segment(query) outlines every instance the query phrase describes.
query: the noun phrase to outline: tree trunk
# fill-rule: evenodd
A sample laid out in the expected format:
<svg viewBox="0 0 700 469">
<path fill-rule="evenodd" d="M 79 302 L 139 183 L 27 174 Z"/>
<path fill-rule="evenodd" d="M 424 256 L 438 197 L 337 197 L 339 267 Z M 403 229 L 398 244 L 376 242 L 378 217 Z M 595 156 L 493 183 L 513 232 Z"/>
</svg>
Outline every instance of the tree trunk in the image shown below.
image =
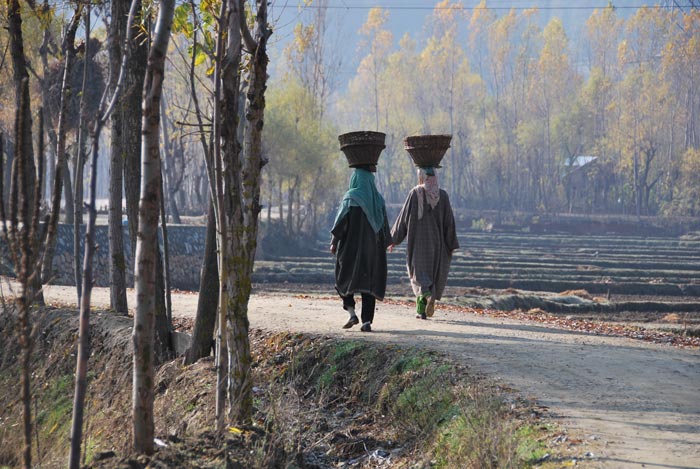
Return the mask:
<svg viewBox="0 0 700 469">
<path fill-rule="evenodd" d="M 124 248 L 122 217 L 123 180 L 124 164 L 129 143 L 124 136 L 128 112 L 136 112 L 135 109 L 127 109 L 128 95 L 124 93 L 111 117 L 109 191 L 108 233 L 109 243 L 110 307 L 118 313 L 127 314 L 128 310 L 126 291 L 126 259 Z M 112 21 L 110 25 L 109 59 L 112 70 L 117 70 L 121 62 L 126 34 L 126 26 L 130 4 L 123 2 L 111 2 L 111 13 Z"/>
<path fill-rule="evenodd" d="M 18 0 L 8 0 L 8 9 L 10 42 L 9 46 L 13 64 L 15 89 L 16 93 L 15 103 L 20 119 L 15 143 L 21 146 L 16 153 L 24 159 L 25 169 L 22 184 L 26 191 L 24 195 L 27 199 L 26 202 L 29 207 L 33 207 L 34 187 L 36 176 L 36 171 L 33 148 L 32 129 L 32 122 L 29 93 L 29 87 L 20 85 L 25 80 L 29 80 L 26 64 L 21 27 L 22 22 Z M 28 223 L 30 220 L 19 220 Z M 19 108 L 23 105 L 24 109 Z"/>
<path fill-rule="evenodd" d="M 82 267 L 79 260 L 81 258 L 80 241 L 82 235 L 83 209 L 83 201 L 82 184 L 86 157 L 83 145 L 83 135 L 87 133 L 86 124 L 83 120 L 79 129 L 78 146 L 74 159 L 74 169 L 75 189 L 72 200 L 65 203 L 67 207 L 73 207 L 73 234 L 74 272 L 78 303 L 80 305 L 82 294 Z"/>
<path fill-rule="evenodd" d="M 75 189 L 72 201 L 66 200 L 66 207 L 70 206 L 74 208 L 73 230 L 74 275 L 78 301 L 77 304 L 81 304 L 82 292 L 82 272 L 79 260 L 81 256 L 80 246 L 81 228 L 83 220 L 83 213 L 82 209 L 83 197 L 82 188 L 83 174 L 86 157 L 84 144 L 85 138 L 88 134 L 87 125 L 87 103 L 85 99 L 89 75 L 88 70 L 87 63 L 84 68 L 81 87 L 80 110 L 80 114 L 78 126 L 78 136 L 76 144 L 76 151 L 73 163 L 73 172 L 75 180 Z M 85 56 L 89 56 L 90 32 L 86 27 Z M 89 23 L 89 17 L 85 21 Z"/>
<path fill-rule="evenodd" d="M 216 222 L 213 205 L 210 201 L 207 222 L 204 258 L 201 271 L 197 310 L 192 338 L 192 344 L 185 354 L 184 364 L 189 365 L 210 354 L 212 347 L 212 342 L 216 319 L 218 286 L 219 282 L 216 252 Z"/>
<path fill-rule="evenodd" d="M 42 268 L 42 278 L 49 282 L 54 275 L 52 265 L 55 249 L 61 202 L 61 194 L 63 187 L 63 171 L 66 166 L 66 126 L 68 101 L 71 94 L 70 77 L 75 59 L 76 52 L 74 45 L 76 32 L 79 25 L 83 6 L 78 4 L 66 34 L 63 44 L 63 49 L 65 56 L 64 69 L 62 82 L 57 134 L 56 165 L 53 175 L 53 186 L 51 194 L 51 209 L 47 232 L 47 237 L 44 247 L 44 258 Z M 66 199 L 66 205 L 71 203 Z M 85 69 L 87 70 L 87 59 Z"/>
<path fill-rule="evenodd" d="M 34 196 L 33 200 L 36 206 L 29 208 L 32 212 L 31 224 L 28 228 L 30 231 L 30 248 L 32 255 L 30 261 L 33 265 L 35 259 L 38 264 L 33 267 L 29 275 L 31 294 L 31 299 L 34 304 L 40 306 L 45 306 L 43 294 L 41 270 L 44 250 L 44 236 L 45 230 L 40 234 L 38 233 L 39 223 L 39 215 L 42 199 L 44 176 L 44 167 L 45 141 L 44 120 L 45 112 L 43 106 L 38 109 L 39 122 L 38 129 L 38 155 L 39 155 L 36 179 L 34 185 Z"/>
<path fill-rule="evenodd" d="M 15 301 L 20 322 L 18 341 L 21 345 L 21 394 L 23 413 L 23 435 L 24 439 L 23 460 L 25 469 L 31 469 L 32 424 L 31 409 L 31 355 L 33 342 L 31 334 L 32 327 L 30 315 L 31 297 L 29 277 L 32 254 L 32 244 L 29 237 L 30 215 L 34 193 L 35 174 L 33 152 L 29 84 L 23 44 L 21 10 L 18 0 L 8 0 L 7 4 L 9 43 L 14 75 L 16 120 L 15 121 L 15 156 L 10 194 L 10 206 L 11 230 L 16 233 L 19 229 L 19 242 L 15 257 L 15 265 L 20 283 L 20 292 Z"/>
<path fill-rule="evenodd" d="M 105 122 L 102 118 L 96 120 L 91 138 L 91 153 L 90 176 L 88 191 L 88 222 L 85 235 L 83 268 L 82 277 L 82 288 L 78 288 L 78 295 L 80 308 L 79 331 L 75 381 L 69 462 L 69 469 L 78 469 L 80 465 L 80 459 L 82 439 L 84 404 L 87 387 L 88 361 L 90 353 L 90 330 L 89 326 L 92 282 L 93 283 L 92 265 L 95 249 L 96 201 L 97 179 L 97 166 L 99 154 L 99 138 Z M 82 134 L 85 129 L 81 129 L 78 141 L 76 175 L 82 175 Z M 86 15 L 86 45 L 90 40 L 90 5 L 88 5 Z M 82 208 L 74 224 L 74 239 L 78 239 L 80 225 L 82 221 Z M 76 191 L 76 197 L 82 202 L 82 179 L 76 178 L 76 190 L 79 184 L 81 189 Z M 81 100 L 81 125 L 84 124 L 84 104 Z M 83 76 L 83 92 L 85 88 L 87 77 L 87 70 Z M 76 256 L 75 263 L 78 264 L 76 248 Z M 66 206 L 71 205 L 67 199 Z"/>
<path fill-rule="evenodd" d="M 69 224 L 73 224 L 75 220 L 75 214 L 74 205 L 69 202 L 74 200 L 74 196 L 73 185 L 70 172 L 68 168 L 68 161 L 64 161 L 63 170 L 63 185 L 64 199 L 66 202 L 64 205 L 65 214 L 64 223 Z M 82 150 L 78 149 L 78 153 Z M 82 198 L 80 200 L 82 204 Z"/>
<path fill-rule="evenodd" d="M 169 194 L 168 203 L 168 209 L 172 218 L 172 224 L 182 224 L 182 221 L 179 209 L 179 204 L 178 200 L 184 199 L 181 197 L 182 189 L 177 191 L 173 189 L 171 184 L 169 182 L 167 186 L 168 188 L 167 193 Z"/>
<path fill-rule="evenodd" d="M 297 187 L 298 181 L 296 177 L 294 185 L 290 185 L 288 189 L 288 193 L 287 222 L 287 233 L 289 236 L 293 236 L 293 228 L 294 224 L 293 222 L 294 216 L 293 205 L 295 193 Z"/>
<path fill-rule="evenodd" d="M 213 187 L 211 191 L 215 196 L 217 219 L 219 255 L 218 259 L 219 273 L 219 311 L 216 347 L 216 368 L 217 374 L 216 397 L 216 430 L 223 434 L 225 419 L 224 411 L 227 394 L 227 386 L 229 382 L 229 351 L 227 339 L 229 295 L 231 291 L 225 279 L 229 278 L 228 261 L 229 243 L 230 229 L 228 219 L 232 214 L 228 202 L 233 195 L 225 185 L 226 177 L 234 173 L 223 163 L 236 148 L 237 128 L 235 124 L 231 128 L 231 121 L 235 121 L 236 112 L 230 112 L 231 105 L 236 110 L 239 78 L 238 69 L 240 62 L 240 33 L 230 25 L 237 16 L 238 7 L 233 4 L 227 16 L 227 1 L 221 1 L 216 51 L 215 83 L 214 138 L 214 177 L 209 176 Z M 228 46 L 225 53 L 223 39 L 225 34 L 224 25 L 228 32 Z"/>
<path fill-rule="evenodd" d="M 9 213 L 9 207 L 11 183 L 12 172 L 14 157 L 13 147 L 15 143 L 6 140 L 5 150 L 4 154 L 6 158 L 2 161 L 3 167 L 3 189 L 2 193 L 3 199 L 3 209 L 5 213 Z"/>
<path fill-rule="evenodd" d="M 256 248 L 259 216 L 261 210 L 260 199 L 260 178 L 262 168 L 266 162 L 262 157 L 262 133 L 264 116 L 268 58 L 266 52 L 267 40 L 271 32 L 267 27 L 267 4 L 264 0 L 258 3 L 256 19 L 256 39 L 251 38 L 245 22 L 241 22 L 242 33 L 252 57 L 246 104 L 242 170 L 239 191 L 240 206 L 235 207 L 242 217 L 233 219 L 239 224 L 232 232 L 231 239 L 233 251 L 240 254 L 227 260 L 231 263 L 230 276 L 227 280 L 230 290 L 237 293 L 231 297 L 230 312 L 232 327 L 229 333 L 228 340 L 231 345 L 231 389 L 229 395 L 229 414 L 232 422 L 245 423 L 251 422 L 253 407 L 252 392 L 251 359 L 249 335 L 248 305 L 251 289 L 251 279 Z"/>
<path fill-rule="evenodd" d="M 99 105 L 98 115 L 93 125 L 91 137 L 91 158 L 90 177 L 88 193 L 89 198 L 88 209 L 88 225 L 86 230 L 82 281 L 83 285 L 80 297 L 80 324 L 78 352 L 76 371 L 69 465 L 70 469 L 78 469 L 80 462 L 80 449 L 82 441 L 82 434 L 84 403 L 87 385 L 87 362 L 89 355 L 89 320 L 92 284 L 92 260 L 95 248 L 96 200 L 97 178 L 97 165 L 99 153 L 99 144 L 101 132 L 113 109 L 123 84 L 123 76 L 127 61 L 123 60 L 120 66 L 117 83 L 111 100 L 106 105 L 106 94 L 102 99 Z M 86 42 L 89 42 L 90 20 L 90 7 L 88 3 L 86 19 Z M 134 0 L 129 15 L 129 26 L 133 18 L 136 0 Z M 78 191 L 77 197 L 82 198 L 82 191 Z M 76 181 L 78 186 L 82 187 L 82 181 Z M 83 164 L 78 160 L 78 167 Z M 79 154 L 83 153 L 79 147 Z M 83 159 L 76 156 L 77 160 Z"/>
<path fill-rule="evenodd" d="M 156 272 L 155 295 L 155 338 L 154 343 L 156 360 L 155 364 L 163 363 L 171 358 L 173 349 L 171 333 L 172 329 L 172 324 L 168 314 L 167 297 L 167 289 L 166 278 L 164 272 L 164 256 L 159 246 L 156 252 Z"/>
<path fill-rule="evenodd" d="M 296 233 L 297 235 L 301 234 L 304 222 L 307 215 L 302 213 L 302 207 L 301 190 L 298 189 L 296 192 L 296 200 L 297 214 Z"/>
<path fill-rule="evenodd" d="M 167 203 L 167 208 L 166 213 L 170 214 L 172 220 L 172 224 L 182 224 L 181 216 L 180 215 L 178 205 L 178 191 L 172 190 L 170 182 L 167 182 L 172 178 L 166 178 L 166 190 L 164 191 L 168 194 Z"/>
<path fill-rule="evenodd" d="M 156 286 L 157 290 L 156 295 L 156 332 L 159 346 L 156 354 L 164 361 L 172 355 L 172 304 L 170 287 L 169 260 L 169 248 L 166 215 L 164 200 L 163 183 L 163 178 L 161 173 L 160 182 L 160 192 L 159 197 L 160 205 L 159 209 L 160 215 L 162 243 L 162 251 L 158 248 L 158 268 L 156 274 Z"/>
<path fill-rule="evenodd" d="M 267 217 L 267 225 L 268 233 L 271 227 L 272 215 L 272 181 L 270 178 L 269 183 L 268 200 L 267 211 L 266 209 L 267 214 L 266 219 Z"/>
<path fill-rule="evenodd" d="M 23 234 L 34 230 L 33 217 L 34 205 L 39 203 L 37 194 L 41 194 L 41 187 L 37 188 L 37 170 L 34 157 L 33 144 L 31 104 L 29 86 L 29 80 L 23 42 L 21 14 L 19 4 L 16 0 L 8 0 L 9 47 L 13 68 L 13 74 L 15 89 L 15 102 L 16 106 L 15 153 L 22 162 L 22 170 L 17 169 L 18 177 L 19 202 L 24 205 L 18 211 L 20 228 Z M 44 305 L 41 287 L 41 269 L 35 272 L 25 272 L 27 283 L 28 306 L 35 302 Z M 30 236 L 26 248 L 20 247 L 21 255 L 26 257 L 27 266 L 32 266 L 39 252 L 36 238 Z M 14 266 L 19 271 L 23 266 Z"/>
<path fill-rule="evenodd" d="M 46 191 L 45 198 L 49 201 L 51 197 L 51 190 L 55 178 L 56 160 L 57 162 L 56 152 L 56 148 L 54 144 L 57 140 L 55 133 L 50 127 L 47 132 L 49 136 L 49 146 L 46 157 L 46 174 L 45 189 Z"/>
<path fill-rule="evenodd" d="M 205 204 L 205 198 L 202 193 L 208 193 L 208 184 L 205 176 L 207 171 L 202 171 L 200 167 L 200 171 L 195 176 L 195 180 L 193 185 L 194 193 L 196 199 L 196 203 L 199 207 L 203 207 Z"/>
<path fill-rule="evenodd" d="M 165 61 L 174 11 L 174 0 L 163 0 L 160 4 L 155 34 L 149 54 L 146 78 L 144 82 L 143 103 L 141 187 L 139 209 L 139 222 L 136 252 L 136 267 L 135 281 L 137 301 L 133 332 L 134 357 L 133 362 L 133 402 L 132 409 L 134 450 L 139 453 L 153 454 L 154 422 L 153 410 L 154 392 L 154 334 L 156 310 L 155 300 L 156 286 L 157 253 L 158 249 L 157 236 L 159 205 L 160 167 L 159 139 L 160 107 Z"/>
<path fill-rule="evenodd" d="M 109 247 L 110 307 L 115 311 L 122 314 L 128 314 L 128 305 L 126 293 L 126 258 L 124 248 L 122 220 L 122 205 L 123 165 L 121 153 L 115 156 L 116 150 L 114 143 L 110 150 L 110 180 L 108 226 Z M 113 126 L 113 137 L 115 135 Z"/>
<path fill-rule="evenodd" d="M 44 247 L 44 260 L 42 263 L 41 280 L 50 284 L 55 274 L 53 267 L 53 258 L 55 254 L 55 235 L 52 239 L 51 226 L 52 228 L 51 218 L 53 215 L 53 202 L 52 202 L 50 215 L 47 227 L 47 238 Z M 58 160 L 55 156 L 54 152 L 50 151 L 47 163 L 48 164 L 47 179 L 50 179 L 54 184 L 51 184 L 51 188 L 54 188 L 58 168 L 56 164 Z M 49 131 L 49 145 L 52 147 L 53 139 L 50 135 L 54 132 Z M 49 198 L 52 199 L 53 192 L 50 191 Z M 61 192 L 59 189 L 59 202 Z M 59 217 L 60 215 L 60 206 L 59 208 Z"/>
<path fill-rule="evenodd" d="M 69 463 L 69 469 L 78 469 L 80 465 L 80 457 L 82 437 L 82 428 L 84 408 L 84 402 L 87 389 L 87 366 L 90 353 L 89 344 L 89 329 L 91 294 L 93 277 L 92 272 L 95 247 L 96 204 L 97 170 L 97 162 L 99 154 L 99 138 L 101 131 L 101 126 L 99 122 L 92 136 L 92 144 L 90 170 L 90 183 L 88 191 L 88 220 L 85 237 L 82 282 L 82 294 L 80 298 L 80 313 L 78 347 L 73 408 L 73 413 L 71 433 L 71 449 Z"/>
<path fill-rule="evenodd" d="M 173 215 L 173 224 L 182 224 L 180 213 L 180 206 L 187 211 L 187 201 L 191 201 L 190 195 L 186 189 L 186 184 L 185 187 L 182 187 L 177 191 L 173 193 L 173 202 L 176 202 L 174 208 L 171 206 L 171 210 L 175 211 L 177 216 Z M 199 212 L 200 215 L 204 212 Z"/>
<path fill-rule="evenodd" d="M 197 314 L 194 329 L 192 347 L 186 352 L 185 363 L 193 363 L 200 358 L 209 354 L 214 330 L 217 319 L 217 309 L 219 302 L 220 283 L 218 269 L 221 267 L 217 261 L 217 224 L 219 201 L 219 184 L 209 178 L 214 152 L 212 148 L 212 140 L 207 141 L 200 107 L 195 84 L 195 58 L 193 54 L 190 66 L 190 90 L 198 124 L 200 141 L 205 158 L 197 179 L 195 187 L 200 206 L 204 205 L 203 192 L 211 194 L 205 198 L 209 208 L 204 257 L 201 274 Z M 215 115 L 213 130 L 216 134 L 218 124 L 218 109 Z M 209 190 L 201 187 L 201 180 L 206 180 Z M 196 30 L 193 37 L 196 44 Z M 219 370 L 217 367 L 217 381 Z M 193 2 L 192 9 L 196 8 Z M 220 152 L 216 152 L 217 158 Z M 219 393 L 217 388 L 217 398 Z"/>
<path fill-rule="evenodd" d="M 284 203 L 282 185 L 282 177 L 280 177 L 278 183 L 278 188 L 279 210 L 279 217 L 280 229 L 283 229 L 284 225 L 284 212 L 283 207 Z"/>
<path fill-rule="evenodd" d="M 173 186 L 175 167 L 175 151 L 171 142 L 168 129 L 171 124 L 166 115 L 166 110 L 165 101 L 162 99 L 161 104 L 162 126 L 161 124 L 163 139 L 163 168 L 162 183 L 164 187 L 163 193 L 164 199 L 162 210 L 167 218 L 168 211 L 172 217 L 173 224 L 180 224 L 181 220 L 177 206 L 176 195 Z M 168 210 L 164 209 L 167 204 Z"/>
<path fill-rule="evenodd" d="M 122 137 L 124 144 L 123 162 L 124 166 L 124 186 L 130 243 L 131 255 L 130 259 L 135 262 L 135 251 L 137 243 L 137 238 L 139 218 L 139 199 L 141 179 L 141 154 L 142 108 L 143 90 L 148 60 L 148 42 L 141 37 L 134 37 L 131 41 L 130 58 L 124 84 L 124 94 L 121 106 L 114 112 L 121 112 L 123 125 Z M 136 9 L 140 18 L 142 10 L 142 0 L 137 0 Z M 132 33 L 132 37 L 137 35 Z"/>
</svg>

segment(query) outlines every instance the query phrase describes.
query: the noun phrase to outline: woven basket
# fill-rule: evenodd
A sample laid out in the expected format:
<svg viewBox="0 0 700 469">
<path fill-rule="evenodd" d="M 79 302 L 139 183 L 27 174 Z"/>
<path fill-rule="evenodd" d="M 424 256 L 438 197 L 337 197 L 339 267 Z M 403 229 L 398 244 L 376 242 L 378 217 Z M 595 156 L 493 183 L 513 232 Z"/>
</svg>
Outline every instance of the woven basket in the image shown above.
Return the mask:
<svg viewBox="0 0 700 469">
<path fill-rule="evenodd" d="M 341 151 L 345 154 L 349 166 L 353 167 L 365 165 L 376 165 L 382 151 L 385 147 L 385 134 L 380 132 L 368 131 L 357 131 L 343 134 L 338 136 Z"/>
<path fill-rule="evenodd" d="M 440 167 L 440 163 L 450 145 L 452 135 L 418 135 L 405 137 L 404 142 L 404 148 L 409 154 L 416 166 L 421 167 Z"/>
</svg>

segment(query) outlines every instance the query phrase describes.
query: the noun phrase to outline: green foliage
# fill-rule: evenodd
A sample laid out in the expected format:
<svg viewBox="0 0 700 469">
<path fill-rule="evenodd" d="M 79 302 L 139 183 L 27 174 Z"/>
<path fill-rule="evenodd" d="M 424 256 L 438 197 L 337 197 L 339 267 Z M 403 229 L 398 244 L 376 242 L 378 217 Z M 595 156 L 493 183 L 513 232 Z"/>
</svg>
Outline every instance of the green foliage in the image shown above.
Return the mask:
<svg viewBox="0 0 700 469">
<path fill-rule="evenodd" d="M 181 35 L 186 41 L 186 48 L 190 57 L 195 57 L 195 66 L 201 65 L 208 59 L 214 58 L 216 30 L 218 25 L 214 11 L 219 8 L 219 1 L 210 1 L 199 2 L 199 8 L 193 12 L 191 4 L 186 3 L 180 4 L 175 9 L 172 27 L 172 31 L 174 35 Z M 197 43 L 193 42 L 195 37 L 195 32 L 197 32 Z M 210 64 L 208 68 L 212 67 Z"/>
<path fill-rule="evenodd" d="M 548 452 L 541 438 L 542 430 L 526 423 L 517 429 L 515 437 L 517 439 L 518 445 L 516 452 L 518 459 L 529 465 L 541 460 Z"/>
<path fill-rule="evenodd" d="M 355 369 L 354 363 L 360 367 L 367 362 L 361 342 L 349 341 L 343 341 L 337 343 L 330 352 L 328 357 L 324 361 L 324 368 L 320 370 L 316 380 L 316 386 L 321 391 L 328 391 L 340 383 L 347 385 L 347 377 L 343 374 L 349 369 Z M 293 368 L 296 370 L 303 366 L 303 357 L 295 356 L 295 362 Z"/>
<path fill-rule="evenodd" d="M 97 452 L 98 453 L 101 446 L 99 440 L 90 436 L 85 439 L 83 449 L 85 461 L 87 464 L 91 463 Z"/>
<path fill-rule="evenodd" d="M 390 369 L 392 373 L 400 374 L 408 372 L 416 372 L 426 368 L 432 363 L 431 359 L 429 355 L 410 355 L 401 359 L 400 359 L 394 363 Z"/>
<path fill-rule="evenodd" d="M 179 5 L 175 8 L 172 27 L 172 32 L 176 34 L 181 33 L 187 38 L 189 39 L 193 37 L 193 25 L 190 19 L 191 8 L 190 5 L 184 3 Z"/>
<path fill-rule="evenodd" d="M 269 159 L 265 192 L 272 193 L 281 185 L 283 190 L 298 195 L 307 215 L 315 212 L 317 220 L 333 211 L 337 202 L 336 192 L 339 185 L 339 165 L 341 156 L 337 146 L 337 130 L 327 121 L 319 119 L 321 112 L 320 104 L 312 93 L 297 79 L 289 75 L 285 81 L 272 83 L 266 99 L 266 137 L 263 143 L 265 153 Z M 303 207 L 296 207 L 300 212 Z"/>
<path fill-rule="evenodd" d="M 267 98 L 267 119 L 266 126 L 270 133 L 265 143 L 267 152 L 271 157 L 271 164 L 275 172 L 286 177 L 300 176 L 308 179 L 308 175 L 323 165 L 324 161 L 333 150 L 330 144 L 332 138 L 328 128 L 324 128 L 320 123 L 313 118 L 316 104 L 311 94 L 298 81 L 288 80 L 281 86 L 272 87 Z"/>
<path fill-rule="evenodd" d="M 502 401 L 477 386 L 465 391 L 459 398 L 459 413 L 439 429 L 435 450 L 436 468 L 462 467 L 467 468 L 522 468 L 525 462 L 518 453 L 520 439 L 517 434 L 515 423 L 504 417 Z M 526 457 L 530 458 L 535 453 L 526 451 Z"/>
<path fill-rule="evenodd" d="M 390 413 L 401 423 L 405 430 L 415 435 L 430 434 L 437 428 L 440 423 L 452 417 L 455 413 L 454 398 L 449 387 L 445 386 L 446 368 L 440 367 L 434 370 L 425 372 L 415 380 L 411 380 L 399 394 L 388 408 Z"/>
<path fill-rule="evenodd" d="M 358 350 L 362 348 L 363 344 L 361 342 L 353 341 L 343 341 L 338 344 L 334 349 L 331 357 L 332 361 L 337 363 L 345 361 L 352 358 Z"/>
<path fill-rule="evenodd" d="M 72 375 L 64 375 L 50 381 L 47 385 L 46 391 L 41 394 L 41 399 L 42 405 L 36 418 L 37 424 L 45 435 L 53 434 L 57 432 L 62 433 L 70 427 L 71 420 L 73 389 L 74 381 Z"/>
<path fill-rule="evenodd" d="M 322 374 L 318 381 L 319 387 L 322 389 L 326 389 L 330 388 L 333 383 L 335 374 L 337 373 L 337 366 L 332 365 Z"/>
<path fill-rule="evenodd" d="M 451 369 L 448 365 L 438 363 L 435 357 L 421 352 L 411 352 L 389 364 L 387 378 L 379 391 L 377 405 L 381 412 L 390 414 L 399 424 L 403 431 L 415 436 L 432 433 L 441 422 L 451 417 L 454 412 L 454 397 L 449 385 Z"/>
<path fill-rule="evenodd" d="M 682 183 L 677 190 L 677 193 L 672 202 L 667 205 L 666 211 L 671 214 L 688 214 L 692 216 L 697 216 L 700 212 L 700 180 L 697 176 L 700 172 L 700 149 L 688 149 L 683 155 L 681 161 L 681 177 Z"/>
<path fill-rule="evenodd" d="M 396 432 L 397 438 L 418 442 L 432 457 L 437 468 L 463 467 L 468 468 L 517 468 L 528 467 L 541 458 L 546 450 L 541 440 L 546 429 L 518 422 L 495 389 L 488 388 L 486 383 L 467 380 L 450 364 L 433 354 L 420 351 L 376 346 L 356 341 L 332 341 L 324 347 L 293 354 L 299 360 L 288 372 L 293 373 L 297 388 L 307 389 L 306 378 L 314 384 L 319 405 L 326 405 L 326 400 L 336 401 L 340 396 L 349 402 L 360 400 L 368 403 L 370 411 L 380 414 L 387 423 L 387 431 Z"/>
</svg>

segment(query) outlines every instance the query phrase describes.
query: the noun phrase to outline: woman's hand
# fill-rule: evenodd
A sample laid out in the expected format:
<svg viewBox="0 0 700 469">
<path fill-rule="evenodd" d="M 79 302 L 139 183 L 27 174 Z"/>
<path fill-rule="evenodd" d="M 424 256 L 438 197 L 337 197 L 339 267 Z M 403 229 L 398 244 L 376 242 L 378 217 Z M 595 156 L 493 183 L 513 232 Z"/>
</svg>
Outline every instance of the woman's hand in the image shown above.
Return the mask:
<svg viewBox="0 0 700 469">
<path fill-rule="evenodd" d="M 336 253 L 336 245 L 332 244 L 330 244 L 330 251 L 334 256 Z"/>
</svg>

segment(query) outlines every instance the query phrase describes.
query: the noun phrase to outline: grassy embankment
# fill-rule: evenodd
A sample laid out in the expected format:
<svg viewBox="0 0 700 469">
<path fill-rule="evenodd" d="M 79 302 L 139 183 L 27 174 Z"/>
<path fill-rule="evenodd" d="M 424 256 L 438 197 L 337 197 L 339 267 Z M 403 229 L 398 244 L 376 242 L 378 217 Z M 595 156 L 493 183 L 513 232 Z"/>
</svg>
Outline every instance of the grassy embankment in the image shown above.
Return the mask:
<svg viewBox="0 0 700 469">
<path fill-rule="evenodd" d="M 538 416 L 535 407 L 466 368 L 431 352 L 368 343 L 253 331 L 251 340 L 254 356 L 255 425 L 233 429 L 223 441 L 212 434 L 215 375 L 211 358 L 183 368 L 178 359 L 160 366 L 156 384 L 156 433 L 166 446 L 159 448 L 153 460 L 181 467 L 197 464 L 224 468 L 227 462 L 236 461 L 244 467 L 334 467 L 341 463 L 367 465 L 383 462 L 394 467 L 527 467 L 549 455 L 542 467 L 572 458 L 580 448 L 546 447 L 558 430 Z M 93 314 L 91 371 L 87 403 L 84 450 L 86 463 L 95 467 L 146 467 L 149 459 L 130 460 L 130 319 L 107 313 Z M 34 459 L 44 467 L 64 467 L 68 450 L 77 324 L 75 311 L 48 310 L 34 314 L 38 330 L 33 379 L 35 431 Z M 20 409 L 12 322 L 6 312 L 0 318 L 2 341 L 0 368 L 0 467 L 20 466 L 21 442 Z"/>
</svg>

